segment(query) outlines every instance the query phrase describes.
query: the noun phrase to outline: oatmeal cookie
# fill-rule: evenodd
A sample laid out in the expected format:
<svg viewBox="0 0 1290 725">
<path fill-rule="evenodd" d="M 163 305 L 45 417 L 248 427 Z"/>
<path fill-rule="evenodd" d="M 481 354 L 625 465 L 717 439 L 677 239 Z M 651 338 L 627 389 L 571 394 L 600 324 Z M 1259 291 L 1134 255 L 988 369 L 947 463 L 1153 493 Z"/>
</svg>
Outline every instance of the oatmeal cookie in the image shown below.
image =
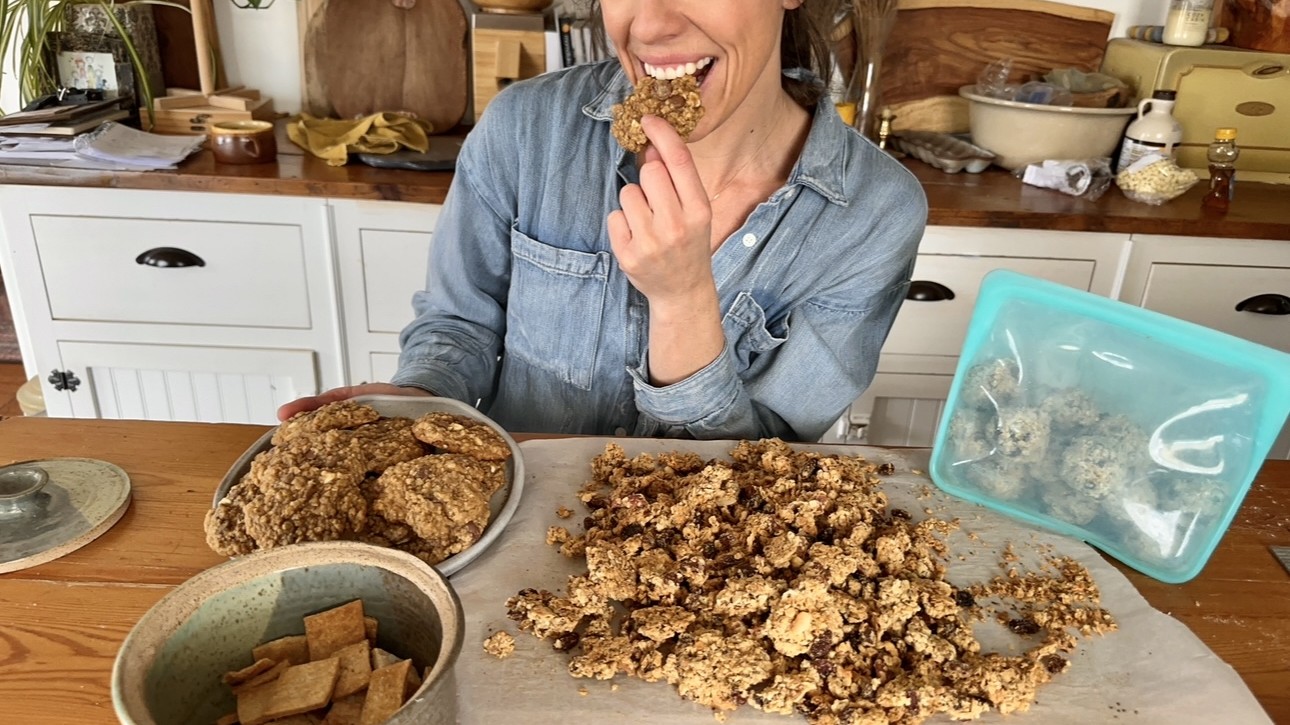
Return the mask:
<svg viewBox="0 0 1290 725">
<path fill-rule="evenodd" d="M 1098 423 L 1101 417 L 1101 409 L 1088 395 L 1079 389 L 1070 388 L 1048 391 L 1039 407 L 1048 416 L 1054 429 L 1077 432 L 1085 431 Z"/>
<path fill-rule="evenodd" d="M 1090 523 L 1102 509 L 1099 500 L 1083 491 L 1061 486 L 1046 486 L 1040 490 L 1041 510 L 1062 521 L 1081 526 Z"/>
<path fill-rule="evenodd" d="M 212 509 L 207 512 L 204 518 L 204 527 L 208 546 L 217 553 L 226 556 L 235 556 L 249 553 L 255 549 L 255 541 L 246 531 L 243 507 L 258 492 L 249 484 L 238 483 L 233 485 L 226 496 Z"/>
<path fill-rule="evenodd" d="M 1111 492 L 1129 480 L 1130 472 L 1123 448 L 1118 441 L 1100 435 L 1078 437 L 1071 441 L 1062 454 L 1061 467 L 1062 480 L 1069 486 L 1093 498 L 1100 499 L 1107 497 Z"/>
<path fill-rule="evenodd" d="M 396 549 L 413 555 L 430 565 L 434 566 L 448 559 L 453 553 L 439 543 L 428 541 L 412 534 L 410 538 L 392 545 Z"/>
<path fill-rule="evenodd" d="M 1020 370 L 1015 360 L 999 358 L 976 363 L 967 369 L 960 391 L 960 397 L 964 404 L 978 408 L 992 409 L 1012 402 L 1018 396 L 1020 384 Z"/>
<path fill-rule="evenodd" d="M 993 497 L 1005 500 L 1016 500 L 1029 491 L 1031 474 L 1030 466 L 1016 460 L 995 456 L 985 459 L 972 461 L 964 465 L 964 479 L 979 489 Z"/>
<path fill-rule="evenodd" d="M 483 422 L 463 416 L 437 412 L 418 417 L 411 430 L 418 439 L 448 453 L 462 454 L 484 461 L 505 461 L 511 454 L 509 446 L 495 430 Z"/>
<path fill-rule="evenodd" d="M 995 443 L 996 449 L 1000 454 L 1020 461 L 1031 462 L 1040 460 L 1047 454 L 1051 436 L 1051 424 L 1047 414 L 1038 408 L 1030 407 L 1017 407 L 999 409 Z"/>
<path fill-rule="evenodd" d="M 1224 511 L 1232 495 L 1231 486 L 1216 477 L 1163 472 L 1152 477 L 1159 479 L 1160 503 L 1162 509 L 1170 511 L 1179 511 L 1189 515 L 1203 518 L 1217 516 Z"/>
<path fill-rule="evenodd" d="M 413 422 L 410 418 L 391 417 L 364 424 L 351 430 L 339 430 L 329 431 L 322 436 L 324 444 L 334 443 L 337 447 L 347 446 L 353 449 L 362 461 L 366 473 L 379 474 L 395 464 L 405 462 L 425 455 L 430 452 L 413 433 Z"/>
<path fill-rule="evenodd" d="M 644 76 L 638 82 L 633 93 L 622 102 L 613 106 L 611 132 L 620 145 L 629 152 L 638 153 L 646 147 L 648 140 L 640 124 L 641 118 L 646 115 L 653 115 L 665 119 L 683 139 L 687 139 L 704 114 L 696 77 L 691 74 L 676 79 L 666 80 Z"/>
<path fill-rule="evenodd" d="M 389 521 L 407 524 L 418 537 L 447 554 L 459 553 L 479 539 L 490 515 L 489 500 L 491 492 L 501 484 L 491 479 L 502 476 L 495 464 L 489 464 L 457 454 L 440 454 L 425 456 L 392 466 L 377 480 L 378 492 L 371 509 Z"/>
<path fill-rule="evenodd" d="M 348 539 L 363 531 L 366 523 L 367 505 L 359 486 L 361 476 L 351 471 L 341 471 L 305 466 L 286 466 L 267 470 L 266 475 L 270 480 L 262 484 L 258 494 L 244 504 L 245 529 L 259 548 L 305 542 Z"/>
<path fill-rule="evenodd" d="M 270 440 L 275 446 L 280 445 L 297 436 L 322 432 L 335 429 L 351 428 L 378 420 L 381 415 L 371 406 L 349 400 L 344 400 L 326 404 L 314 410 L 300 413 L 292 417 L 278 426 Z"/>
<path fill-rule="evenodd" d="M 349 475 L 362 475 L 365 467 L 363 456 L 347 445 L 338 447 L 327 443 L 319 435 L 299 435 L 278 446 L 271 447 L 255 456 L 243 480 L 258 490 L 277 482 L 284 472 L 300 468 L 320 469 L 337 471 Z"/>
</svg>

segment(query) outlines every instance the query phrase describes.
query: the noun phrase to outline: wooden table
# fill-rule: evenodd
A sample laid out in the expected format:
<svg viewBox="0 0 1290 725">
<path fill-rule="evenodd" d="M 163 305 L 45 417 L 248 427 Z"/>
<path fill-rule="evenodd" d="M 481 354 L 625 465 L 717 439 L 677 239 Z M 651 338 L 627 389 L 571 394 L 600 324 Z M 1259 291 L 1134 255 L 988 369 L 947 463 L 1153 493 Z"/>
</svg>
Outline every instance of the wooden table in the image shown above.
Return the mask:
<svg viewBox="0 0 1290 725">
<path fill-rule="evenodd" d="M 138 619 L 173 586 L 224 560 L 205 546 L 201 520 L 216 486 L 236 457 L 266 430 L 258 426 L 14 418 L 0 421 L 0 466 L 21 460 L 74 456 L 109 460 L 126 470 L 134 483 L 132 506 L 114 528 L 84 548 L 44 565 L 0 576 L 0 699 L 6 711 L 0 720 L 25 725 L 115 723 L 110 693 L 110 673 L 117 648 Z M 1290 461 L 1270 461 L 1264 466 L 1230 530 L 1201 576 L 1184 585 L 1166 585 L 1128 571 L 1128 576 L 1154 606 L 1184 622 L 1241 675 L 1275 722 L 1290 723 L 1290 577 L 1271 556 L 1269 544 L 1290 545 Z"/>
</svg>

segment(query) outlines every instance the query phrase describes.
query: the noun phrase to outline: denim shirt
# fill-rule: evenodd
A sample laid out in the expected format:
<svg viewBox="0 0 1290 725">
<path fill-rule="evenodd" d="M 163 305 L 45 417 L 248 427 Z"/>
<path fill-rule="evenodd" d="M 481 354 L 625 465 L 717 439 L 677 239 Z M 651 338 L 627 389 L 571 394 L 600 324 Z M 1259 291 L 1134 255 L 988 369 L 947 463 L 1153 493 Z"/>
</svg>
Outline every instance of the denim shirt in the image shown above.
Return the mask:
<svg viewBox="0 0 1290 725">
<path fill-rule="evenodd" d="M 610 134 L 611 107 L 632 91 L 616 60 L 553 72 L 510 86 L 496 96 L 461 148 L 455 175 L 432 239 L 426 287 L 412 298 L 416 319 L 401 332 L 400 367 L 391 381 L 473 404 L 510 431 L 735 439 L 778 436 L 788 440 L 817 440 L 871 381 L 882 345 L 905 294 L 927 213 L 922 187 L 907 170 L 840 120 L 827 97 L 816 107 L 806 144 L 785 185 L 757 208 L 711 257 L 726 343 L 718 358 L 686 379 L 660 388 L 648 382 L 648 302 L 629 282 L 612 254 L 606 222 L 624 183 L 636 180 L 635 157 L 622 149 Z"/>
</svg>

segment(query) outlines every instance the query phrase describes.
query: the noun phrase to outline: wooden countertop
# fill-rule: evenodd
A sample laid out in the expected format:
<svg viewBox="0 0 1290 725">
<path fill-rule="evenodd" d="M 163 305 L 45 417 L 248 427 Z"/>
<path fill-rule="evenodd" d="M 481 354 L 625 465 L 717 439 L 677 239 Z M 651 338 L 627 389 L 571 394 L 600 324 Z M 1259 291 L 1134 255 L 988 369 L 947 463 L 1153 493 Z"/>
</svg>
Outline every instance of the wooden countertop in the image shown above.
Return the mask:
<svg viewBox="0 0 1290 725">
<path fill-rule="evenodd" d="M 1224 216 L 1205 216 L 1199 202 L 1206 188 L 1204 181 L 1168 204 L 1154 206 L 1130 201 L 1116 188 L 1109 189 L 1099 201 L 1093 202 L 1025 184 L 996 167 L 979 174 L 946 174 L 915 159 L 904 162 L 922 183 L 929 199 L 929 223 L 934 225 L 1015 228 L 1281 240 L 1290 241 L 1290 186 L 1239 181 L 1231 210 Z M 203 149 L 175 171 L 111 172 L 0 164 L 0 183 L 289 195 L 442 203 L 451 181 L 452 173 L 376 169 L 357 163 L 331 168 L 288 141 L 280 123 L 278 163 L 246 166 L 219 164 Z"/>
<path fill-rule="evenodd" d="M 122 519 L 102 537 L 58 560 L 0 577 L 0 700 L 5 703 L 7 721 L 25 725 L 115 723 L 110 693 L 110 674 L 117 648 L 139 618 L 171 588 L 225 559 L 206 548 L 201 523 L 213 492 L 232 461 L 266 430 L 257 426 L 24 418 L 0 419 L 0 466 L 20 460 L 73 456 L 104 459 L 119 465 L 131 476 L 134 500 Z M 1290 580 L 1269 551 L 1270 544 L 1290 545 L 1290 461 L 1269 461 L 1263 468 L 1230 529 L 1201 576 L 1183 585 L 1167 585 L 1126 570 L 1128 576 L 1152 605 L 1185 623 L 1218 655 L 1236 669 L 1275 722 L 1290 722 Z"/>
</svg>

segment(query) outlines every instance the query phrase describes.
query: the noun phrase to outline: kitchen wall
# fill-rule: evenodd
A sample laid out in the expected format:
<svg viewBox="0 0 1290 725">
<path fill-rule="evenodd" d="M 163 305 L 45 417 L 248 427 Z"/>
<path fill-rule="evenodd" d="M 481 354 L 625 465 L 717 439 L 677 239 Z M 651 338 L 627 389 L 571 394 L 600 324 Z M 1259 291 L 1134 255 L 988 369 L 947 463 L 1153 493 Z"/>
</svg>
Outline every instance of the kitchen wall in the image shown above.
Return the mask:
<svg viewBox="0 0 1290 725">
<path fill-rule="evenodd" d="M 226 67 L 231 80 L 259 89 L 274 98 L 275 108 L 293 113 L 299 109 L 300 67 L 298 53 L 294 50 L 298 44 L 296 8 L 293 0 L 278 0 L 266 11 L 237 10 L 228 0 L 216 0 L 216 21 L 225 54 Z M 1163 23 L 1169 0 L 1069 0 L 1068 4 L 1086 6 L 1115 12 L 1117 16 L 1111 35 L 1120 36 L 1129 25 Z"/>
<path fill-rule="evenodd" d="M 230 80 L 259 90 L 273 99 L 276 110 L 295 113 L 300 107 L 300 85 L 299 36 L 297 26 L 297 8 L 295 0 L 277 0 L 266 10 L 255 11 L 236 8 L 229 0 L 215 0 L 215 21 L 224 55 L 225 66 Z M 1114 12 L 1117 16 L 1111 35 L 1120 36 L 1129 25 L 1163 23 L 1169 0 L 1069 0 L 1069 4 L 1098 8 Z M 18 107 L 16 85 L 7 73 L 5 86 L 0 90 L 0 107 L 10 112 Z M 464 7 L 470 8 L 470 0 L 461 0 Z M 6 60 L 5 71 L 11 68 Z"/>
</svg>

